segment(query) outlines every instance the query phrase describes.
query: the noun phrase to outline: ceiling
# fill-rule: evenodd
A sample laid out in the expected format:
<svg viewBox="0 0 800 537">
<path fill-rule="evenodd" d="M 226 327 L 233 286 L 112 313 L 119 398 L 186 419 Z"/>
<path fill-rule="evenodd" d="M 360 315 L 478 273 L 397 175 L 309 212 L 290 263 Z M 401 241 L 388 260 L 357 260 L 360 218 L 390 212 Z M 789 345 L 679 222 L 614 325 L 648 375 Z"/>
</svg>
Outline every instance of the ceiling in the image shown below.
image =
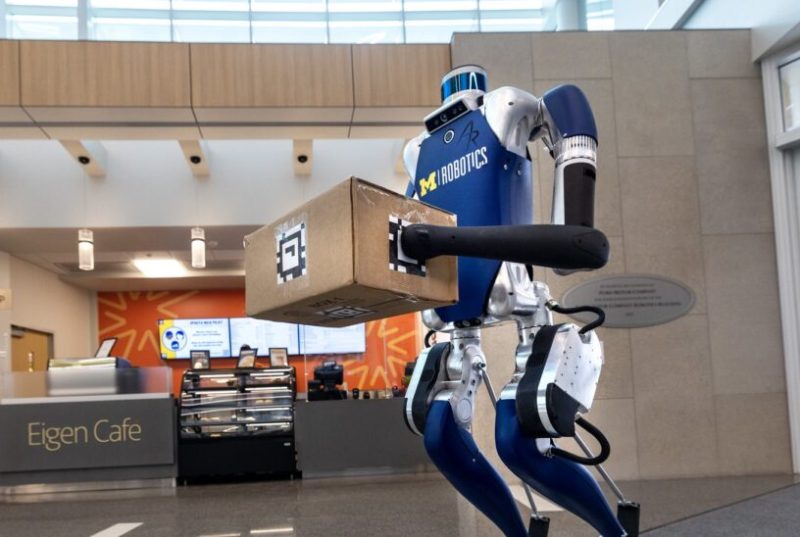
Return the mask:
<svg viewBox="0 0 800 537">
<path fill-rule="evenodd" d="M 78 270 L 77 228 L 0 229 L 0 250 L 58 274 L 63 281 L 87 289 L 101 291 L 132 291 L 238 288 L 244 288 L 244 258 L 243 237 L 254 230 L 259 226 L 206 226 L 206 269 L 194 269 L 190 268 L 190 227 L 94 228 L 95 271 Z M 132 265 L 132 260 L 141 257 L 169 257 L 182 261 L 187 268 L 187 276 L 173 278 L 147 278 Z"/>
</svg>

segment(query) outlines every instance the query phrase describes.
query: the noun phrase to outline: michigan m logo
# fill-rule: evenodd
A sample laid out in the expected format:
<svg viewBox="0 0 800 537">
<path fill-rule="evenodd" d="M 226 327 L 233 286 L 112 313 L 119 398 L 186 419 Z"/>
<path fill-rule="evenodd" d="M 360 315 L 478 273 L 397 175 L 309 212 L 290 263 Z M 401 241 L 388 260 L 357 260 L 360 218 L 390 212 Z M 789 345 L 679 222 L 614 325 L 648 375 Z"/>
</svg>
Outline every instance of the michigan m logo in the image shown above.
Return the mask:
<svg viewBox="0 0 800 537">
<path fill-rule="evenodd" d="M 419 194 L 420 198 L 424 197 L 429 191 L 433 191 L 437 188 L 436 177 L 436 171 L 431 172 L 427 179 L 423 177 L 419 181 Z"/>
</svg>

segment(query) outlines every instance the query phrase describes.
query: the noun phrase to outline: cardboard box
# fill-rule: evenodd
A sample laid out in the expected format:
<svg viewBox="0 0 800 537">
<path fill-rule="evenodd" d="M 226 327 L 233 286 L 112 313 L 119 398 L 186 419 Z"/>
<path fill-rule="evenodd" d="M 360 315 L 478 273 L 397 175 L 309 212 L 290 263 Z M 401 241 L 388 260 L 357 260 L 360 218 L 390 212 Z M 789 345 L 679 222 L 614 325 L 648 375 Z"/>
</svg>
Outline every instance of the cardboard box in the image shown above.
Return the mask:
<svg viewBox="0 0 800 537">
<path fill-rule="evenodd" d="M 350 178 L 271 224 L 245 237 L 246 312 L 249 316 L 275 321 L 336 327 L 452 304 L 458 300 L 456 261 L 455 257 L 440 257 L 422 263 L 406 258 L 398 248 L 402 226 L 415 223 L 455 226 L 455 215 L 356 178 Z"/>
</svg>

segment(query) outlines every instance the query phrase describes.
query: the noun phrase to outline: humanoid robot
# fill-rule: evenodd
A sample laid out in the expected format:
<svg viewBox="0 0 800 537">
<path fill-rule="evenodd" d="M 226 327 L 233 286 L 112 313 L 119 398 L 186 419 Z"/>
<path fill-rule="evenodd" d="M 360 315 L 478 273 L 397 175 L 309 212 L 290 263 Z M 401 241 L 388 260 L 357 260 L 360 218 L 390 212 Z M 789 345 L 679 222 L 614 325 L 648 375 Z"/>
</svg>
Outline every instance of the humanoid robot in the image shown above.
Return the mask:
<svg viewBox="0 0 800 537">
<path fill-rule="evenodd" d="M 571 323 L 554 325 L 551 311 L 575 313 L 556 304 L 544 283 L 533 281 L 533 265 L 551 267 L 561 274 L 603 267 L 609 255 L 606 237 L 593 227 L 597 132 L 589 103 L 577 86 L 556 86 L 540 99 L 520 89 L 504 87 L 488 92 L 486 71 L 471 65 L 453 69 L 442 79 L 442 106 L 425 118 L 425 131 L 405 146 L 404 163 L 411 179 L 407 195 L 457 214 L 458 228 L 414 224 L 404 228 L 401 240 L 404 256 L 421 260 L 441 255 L 458 255 L 459 301 L 454 305 L 423 312 L 423 322 L 432 330 L 450 332 L 451 341 L 426 348 L 419 357 L 406 394 L 405 417 L 410 430 L 423 436 L 428 455 L 453 486 L 509 537 L 546 536 L 549 522 L 537 513 L 531 494 L 532 521 L 527 529 L 508 486 L 479 450 L 471 434 L 475 395 L 484 381 L 496 408 L 496 445 L 501 459 L 526 485 L 588 522 L 604 537 L 638 535 L 638 506 L 626 501 L 600 465 L 599 469 L 620 499 L 619 519 L 612 511 L 586 465 L 598 465 L 608 457 L 609 445 L 601 433 L 580 415 L 590 410 L 603 359 L 602 346 L 593 329 L 602 323 L 603 311 L 588 307 L 577 309 L 596 314 L 598 319 L 581 328 Z M 514 373 L 497 400 L 488 378 L 479 329 L 506 321 L 515 321 L 519 334 Z M 526 145 L 541 139 L 555 160 L 553 206 L 550 225 L 533 225 L 531 161 Z M 555 437 L 574 437 L 588 456 L 580 457 L 556 447 Z M 577 423 L 601 442 L 601 453 L 595 457 L 574 429 Z"/>
</svg>

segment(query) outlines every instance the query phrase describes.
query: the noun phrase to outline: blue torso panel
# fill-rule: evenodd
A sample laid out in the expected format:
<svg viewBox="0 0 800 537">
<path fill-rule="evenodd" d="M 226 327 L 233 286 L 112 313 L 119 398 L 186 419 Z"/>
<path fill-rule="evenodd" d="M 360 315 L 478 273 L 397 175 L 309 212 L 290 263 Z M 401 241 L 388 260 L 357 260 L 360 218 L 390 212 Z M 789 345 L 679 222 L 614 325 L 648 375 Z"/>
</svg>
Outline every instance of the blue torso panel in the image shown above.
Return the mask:
<svg viewBox="0 0 800 537">
<path fill-rule="evenodd" d="M 508 151 L 502 146 L 480 110 L 475 110 L 436 131 L 421 144 L 414 186 L 420 200 L 456 214 L 459 226 L 473 226 L 529 224 L 533 221 L 531 161 Z M 456 322 L 475 319 L 483 315 L 490 290 L 500 265 L 499 261 L 459 257 L 458 266 L 459 302 L 455 305 L 437 309 L 438 315 L 446 322 Z"/>
</svg>

